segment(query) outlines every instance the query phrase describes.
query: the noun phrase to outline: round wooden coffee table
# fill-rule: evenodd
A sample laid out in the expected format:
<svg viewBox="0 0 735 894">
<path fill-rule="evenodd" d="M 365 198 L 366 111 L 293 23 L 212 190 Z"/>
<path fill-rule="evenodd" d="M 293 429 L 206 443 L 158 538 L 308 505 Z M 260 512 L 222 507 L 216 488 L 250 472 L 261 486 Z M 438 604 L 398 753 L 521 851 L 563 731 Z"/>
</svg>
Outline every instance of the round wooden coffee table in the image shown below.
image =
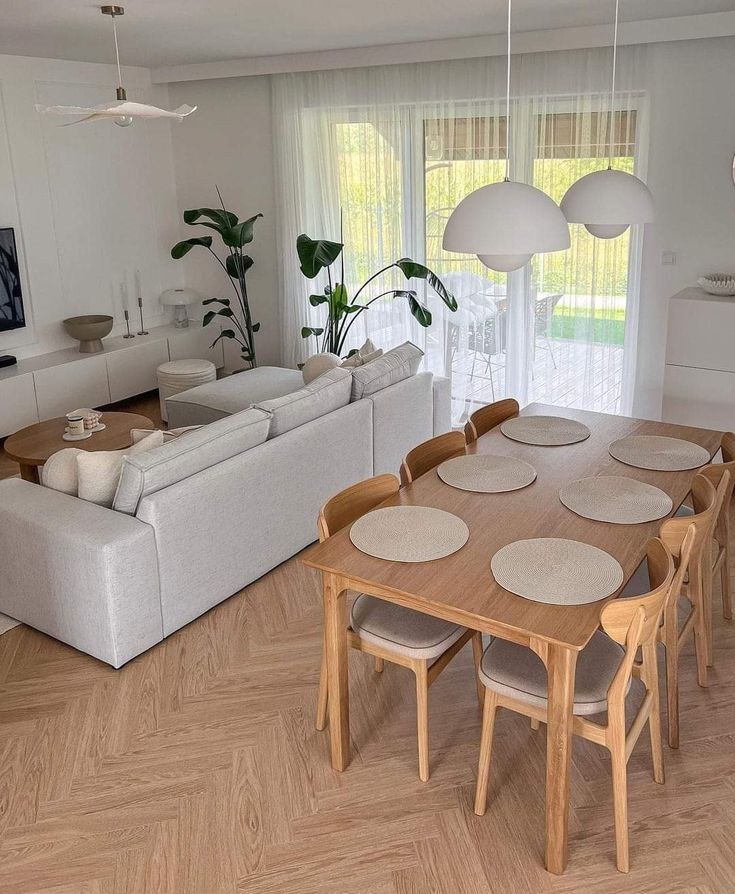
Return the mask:
<svg viewBox="0 0 735 894">
<path fill-rule="evenodd" d="M 89 438 L 77 441 L 64 441 L 63 436 L 67 422 L 66 417 L 60 417 L 26 427 L 5 439 L 4 449 L 9 458 L 19 464 L 21 477 L 25 480 L 39 484 L 39 467 L 43 465 L 52 454 L 67 447 L 75 447 L 88 451 L 113 450 L 120 449 L 131 445 L 130 429 L 154 429 L 154 423 L 145 416 L 121 412 L 104 412 L 101 420 L 106 427 L 103 431 L 93 433 Z"/>
</svg>

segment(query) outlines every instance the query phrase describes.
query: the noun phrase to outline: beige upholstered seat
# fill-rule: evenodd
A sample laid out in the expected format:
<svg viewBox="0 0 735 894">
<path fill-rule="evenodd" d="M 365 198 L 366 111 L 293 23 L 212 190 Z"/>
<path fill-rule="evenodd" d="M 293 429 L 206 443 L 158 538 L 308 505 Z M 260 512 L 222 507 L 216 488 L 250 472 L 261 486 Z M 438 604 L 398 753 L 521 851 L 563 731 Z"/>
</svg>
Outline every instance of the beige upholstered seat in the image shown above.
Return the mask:
<svg viewBox="0 0 735 894">
<path fill-rule="evenodd" d="M 350 626 L 361 638 L 393 653 L 416 659 L 431 660 L 440 656 L 466 633 L 466 628 L 365 594 L 360 594 L 352 605 L 350 617 Z"/>
<path fill-rule="evenodd" d="M 543 708 L 547 708 L 547 672 L 544 663 L 531 649 L 500 639 L 495 639 L 484 652 L 479 671 L 480 679 L 487 688 L 507 697 Z M 577 665 L 573 714 L 578 715 L 591 715 L 607 711 L 607 696 L 608 690 L 625 654 L 624 649 L 602 631 L 598 631 L 580 654 Z"/>
</svg>

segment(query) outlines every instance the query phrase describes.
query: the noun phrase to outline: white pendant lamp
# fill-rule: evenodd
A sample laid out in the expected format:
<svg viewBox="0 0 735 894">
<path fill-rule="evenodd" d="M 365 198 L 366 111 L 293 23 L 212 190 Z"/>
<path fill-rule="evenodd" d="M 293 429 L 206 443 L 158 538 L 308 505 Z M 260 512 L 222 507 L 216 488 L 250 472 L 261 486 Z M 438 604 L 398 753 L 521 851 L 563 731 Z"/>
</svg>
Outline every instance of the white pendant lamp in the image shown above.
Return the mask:
<svg viewBox="0 0 735 894">
<path fill-rule="evenodd" d="M 510 179 L 510 152 L 511 138 L 510 115 L 511 27 L 511 12 L 512 0 L 508 0 L 506 102 L 506 175 L 504 181 L 484 186 L 464 198 L 455 209 L 447 222 L 443 238 L 443 246 L 446 251 L 476 254 L 484 265 L 496 271 L 507 272 L 524 267 L 535 253 L 559 251 L 569 247 L 570 239 L 567 221 L 557 205 L 547 194 L 536 188 Z"/>
<path fill-rule="evenodd" d="M 609 142 L 609 161 L 607 169 L 591 173 L 581 178 L 570 187 L 561 202 L 561 209 L 569 223 L 582 223 L 593 236 L 604 239 L 614 238 L 622 234 L 630 225 L 650 222 L 655 218 L 653 198 L 647 186 L 637 177 L 627 172 L 613 169 L 615 79 L 616 75 L 618 28 L 619 0 L 616 0 L 613 51 L 612 83 L 611 88 Z"/>
<path fill-rule="evenodd" d="M 172 111 L 166 110 L 150 105 L 127 100 L 126 90 L 122 85 L 122 79 L 115 18 L 124 14 L 124 7 L 107 5 L 99 7 L 102 14 L 112 17 L 114 42 L 118 76 L 118 86 L 116 92 L 117 100 L 92 107 L 68 106 L 50 106 L 36 105 L 36 112 L 50 114 L 84 116 L 76 121 L 69 122 L 65 125 L 102 120 L 111 120 L 120 127 L 127 127 L 133 124 L 134 118 L 171 118 L 181 121 L 196 110 L 196 106 L 183 105 Z"/>
</svg>

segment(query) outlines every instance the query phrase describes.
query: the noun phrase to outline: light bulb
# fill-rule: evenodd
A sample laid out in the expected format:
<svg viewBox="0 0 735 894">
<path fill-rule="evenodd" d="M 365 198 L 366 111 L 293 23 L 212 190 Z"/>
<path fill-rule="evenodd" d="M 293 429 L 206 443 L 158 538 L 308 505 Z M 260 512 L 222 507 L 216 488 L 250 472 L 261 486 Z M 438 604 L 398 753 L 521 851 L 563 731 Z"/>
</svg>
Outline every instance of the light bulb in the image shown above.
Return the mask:
<svg viewBox="0 0 735 894">
<path fill-rule="evenodd" d="M 121 116 L 113 119 L 115 124 L 121 127 L 130 127 L 133 123 L 133 118 L 129 116 Z"/>
<path fill-rule="evenodd" d="M 523 268 L 530 260 L 533 254 L 502 255 L 489 254 L 485 255 L 478 255 L 478 259 L 488 268 L 499 272 L 508 272 Z"/>
<path fill-rule="evenodd" d="M 612 239 L 618 237 L 628 229 L 629 224 L 612 224 L 608 225 L 598 224 L 585 224 L 585 229 L 592 235 L 598 238 L 605 239 Z"/>
</svg>

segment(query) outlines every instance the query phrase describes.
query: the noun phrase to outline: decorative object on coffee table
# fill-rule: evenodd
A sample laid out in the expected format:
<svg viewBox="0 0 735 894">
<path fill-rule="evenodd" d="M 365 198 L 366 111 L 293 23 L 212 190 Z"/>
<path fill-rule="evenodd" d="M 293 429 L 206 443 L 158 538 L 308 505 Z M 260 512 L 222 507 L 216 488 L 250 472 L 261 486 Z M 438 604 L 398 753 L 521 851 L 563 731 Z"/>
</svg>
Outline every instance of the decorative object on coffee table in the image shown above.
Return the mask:
<svg viewBox="0 0 735 894">
<path fill-rule="evenodd" d="M 65 445 L 63 437 L 67 423 L 66 417 L 59 417 L 23 428 L 5 440 L 4 449 L 8 457 L 19 464 L 21 476 L 24 480 L 39 483 L 39 467 L 43 465 L 51 455 L 62 449 Z M 131 429 L 153 429 L 155 424 L 148 418 L 137 414 L 115 412 L 105 412 L 106 429 L 78 443 L 80 449 L 91 451 L 120 449 L 132 445 Z"/>
<path fill-rule="evenodd" d="M 113 316 L 98 314 L 88 314 L 64 319 L 63 324 L 66 331 L 71 337 L 80 341 L 79 353 L 98 353 L 104 350 L 102 339 L 109 334 L 113 326 Z"/>
<path fill-rule="evenodd" d="M 161 418 L 164 422 L 168 422 L 166 399 L 174 395 L 216 380 L 216 369 L 214 364 L 209 360 L 192 359 L 170 361 L 160 365 L 157 370 Z"/>
<path fill-rule="evenodd" d="M 259 213 L 244 221 L 240 221 L 236 215 L 226 209 L 220 191 L 216 188 L 222 209 L 204 208 L 186 210 L 183 215 L 184 222 L 189 225 L 206 227 L 218 233 L 227 251 L 224 263 L 212 248 L 213 237 L 209 235 L 193 237 L 177 243 L 170 251 L 173 259 L 183 258 L 194 246 L 202 246 L 210 252 L 229 277 L 237 299 L 233 308 L 229 298 L 208 298 L 202 303 L 217 308 L 204 314 L 203 325 L 207 326 L 219 317 L 224 317 L 233 328 L 223 328 L 214 340 L 211 347 L 223 338 L 231 339 L 240 347 L 242 359 L 249 363 L 251 368 L 257 367 L 257 363 L 254 337 L 261 324 L 252 320 L 245 275 L 253 265 L 253 258 L 243 252 L 243 247 L 253 241 L 253 228 L 256 220 L 263 215 Z"/>
<path fill-rule="evenodd" d="M 193 289 L 183 288 L 166 289 L 161 295 L 159 299 L 160 303 L 164 306 L 174 306 L 174 326 L 177 328 L 188 328 L 189 322 L 187 311 L 187 306 L 202 303 L 202 296 Z"/>
</svg>

